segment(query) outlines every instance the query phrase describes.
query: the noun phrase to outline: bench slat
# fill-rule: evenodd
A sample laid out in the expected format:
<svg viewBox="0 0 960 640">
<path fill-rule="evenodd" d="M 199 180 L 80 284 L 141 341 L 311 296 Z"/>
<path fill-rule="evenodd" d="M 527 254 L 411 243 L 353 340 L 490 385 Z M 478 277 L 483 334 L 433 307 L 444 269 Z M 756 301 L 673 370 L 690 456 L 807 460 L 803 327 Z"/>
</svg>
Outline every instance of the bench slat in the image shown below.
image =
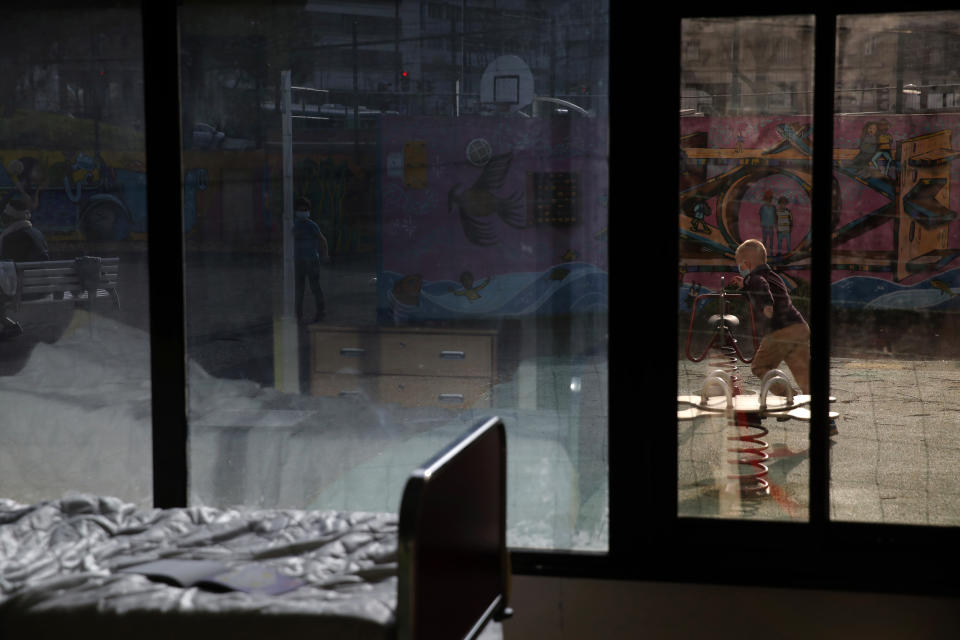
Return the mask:
<svg viewBox="0 0 960 640">
<path fill-rule="evenodd" d="M 58 275 L 67 275 L 76 273 L 72 267 L 60 267 L 55 268 L 19 270 L 21 277 L 27 278 L 46 277 Z M 108 274 L 117 274 L 119 269 L 115 266 L 107 268 L 101 268 L 100 272 Z"/>
<path fill-rule="evenodd" d="M 17 305 L 84 301 L 92 298 L 111 298 L 119 309 L 118 289 L 119 285 L 119 258 L 100 258 L 100 273 L 96 283 L 97 289 L 91 297 L 86 290 L 81 290 L 81 279 L 77 273 L 75 260 L 64 260 L 25 262 L 14 262 L 19 281 Z M 33 297 L 38 295 L 44 296 L 34 300 L 22 300 L 21 296 Z M 56 297 L 52 295 L 58 293 L 64 295 Z"/>
<path fill-rule="evenodd" d="M 25 276 L 20 281 L 26 284 L 31 283 L 68 282 L 81 282 L 77 274 L 54 274 L 47 277 Z M 100 274 L 99 280 L 104 281 L 115 281 L 119 278 L 117 274 Z"/>
<path fill-rule="evenodd" d="M 75 274 L 64 274 L 44 278 L 30 277 L 26 277 L 20 280 L 24 286 L 28 286 L 36 284 L 69 284 L 80 284 L 80 278 Z M 101 282 L 115 282 L 119 280 L 117 274 L 101 274 L 100 278 L 97 279 Z"/>
<path fill-rule="evenodd" d="M 48 261 L 39 261 L 17 262 L 15 263 L 18 269 L 30 269 L 52 267 L 71 267 L 75 264 L 75 260 L 52 260 Z M 101 265 L 110 265 L 114 266 L 119 264 L 119 258 L 101 258 Z"/>
<path fill-rule="evenodd" d="M 30 295 L 40 293 L 70 293 L 78 288 L 73 289 L 54 286 L 36 286 L 29 289 L 23 289 L 23 295 Z M 114 287 L 109 287 L 106 289 L 113 288 Z"/>
<path fill-rule="evenodd" d="M 72 293 L 79 290 L 77 289 L 65 289 L 61 287 L 46 287 L 40 286 L 29 289 L 23 289 L 23 295 L 28 296 L 34 295 L 40 293 L 64 293 L 62 294 Z M 99 291 L 108 291 L 111 289 L 116 289 L 116 287 L 102 287 L 96 290 Z"/>
</svg>

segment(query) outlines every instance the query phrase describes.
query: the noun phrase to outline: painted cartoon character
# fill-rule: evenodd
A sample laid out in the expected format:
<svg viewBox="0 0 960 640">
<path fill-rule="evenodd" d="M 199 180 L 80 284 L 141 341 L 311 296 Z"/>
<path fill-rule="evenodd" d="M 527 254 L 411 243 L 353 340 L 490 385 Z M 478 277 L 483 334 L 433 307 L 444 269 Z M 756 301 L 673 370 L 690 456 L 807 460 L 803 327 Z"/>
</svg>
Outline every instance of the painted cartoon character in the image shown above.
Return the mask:
<svg viewBox="0 0 960 640">
<path fill-rule="evenodd" d="M 765 246 L 771 247 L 774 246 L 774 235 L 776 220 L 776 207 L 773 203 L 773 192 L 769 190 L 765 190 L 763 197 L 763 203 L 759 209 L 759 214 L 762 233 L 762 240 Z"/>
<path fill-rule="evenodd" d="M 692 216 L 690 226 L 690 231 L 701 231 L 707 234 L 711 234 L 711 228 L 706 224 L 705 219 L 711 212 L 709 205 L 703 198 L 697 198 L 692 210 Z"/>
<path fill-rule="evenodd" d="M 893 139 L 889 131 L 889 122 L 883 121 L 877 124 L 877 131 L 876 135 L 877 149 L 871 159 L 870 163 L 875 169 L 880 169 L 879 160 L 885 160 L 882 168 L 884 177 L 890 177 L 889 173 L 892 163 L 892 143 Z"/>
<path fill-rule="evenodd" d="M 44 178 L 42 168 L 38 160 L 32 157 L 24 157 L 11 161 L 8 167 L 8 172 L 16 186 L 18 192 L 28 200 L 32 211 L 37 211 L 39 207 L 39 191 Z M 32 195 L 27 192 L 32 191 Z"/>
<path fill-rule="evenodd" d="M 859 152 L 851 162 L 850 168 L 854 169 L 859 173 L 866 169 L 871 162 L 878 149 L 878 141 L 877 137 L 878 129 L 878 123 L 874 121 L 870 121 L 865 124 L 862 131 L 859 146 Z"/>
<path fill-rule="evenodd" d="M 791 246 L 790 236 L 793 224 L 792 212 L 787 207 L 788 199 L 782 196 L 777 200 L 776 217 L 777 239 L 777 247 L 778 253 L 783 253 L 790 250 Z"/>
<path fill-rule="evenodd" d="M 450 289 L 454 295 L 466 297 L 470 302 L 480 298 L 478 291 L 482 289 L 488 285 L 492 277 L 488 277 L 484 282 L 478 285 L 474 286 L 474 276 L 468 271 L 464 271 L 460 277 L 460 281 L 465 289 L 459 290 Z"/>
<path fill-rule="evenodd" d="M 94 188 L 100 185 L 101 179 L 101 161 L 79 151 L 75 157 L 74 161 L 70 166 L 73 175 L 64 175 L 64 189 L 71 202 L 80 203 L 83 188 Z"/>
</svg>

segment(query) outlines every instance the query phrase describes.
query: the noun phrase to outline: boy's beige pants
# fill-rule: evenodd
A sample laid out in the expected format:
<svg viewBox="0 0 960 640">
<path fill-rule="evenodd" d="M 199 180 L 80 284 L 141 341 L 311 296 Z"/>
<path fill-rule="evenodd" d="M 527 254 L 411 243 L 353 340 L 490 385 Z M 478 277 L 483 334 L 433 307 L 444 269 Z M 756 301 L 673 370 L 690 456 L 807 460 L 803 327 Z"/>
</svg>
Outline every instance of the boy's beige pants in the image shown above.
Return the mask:
<svg viewBox="0 0 960 640">
<path fill-rule="evenodd" d="M 810 394 L 809 378 L 810 358 L 810 331 L 807 323 L 799 323 L 784 327 L 767 335 L 763 338 L 751 364 L 751 371 L 760 378 L 772 369 L 778 368 L 782 361 L 788 366 L 803 394 Z M 785 395 L 787 391 L 774 385 L 770 392 L 780 395 Z"/>
</svg>

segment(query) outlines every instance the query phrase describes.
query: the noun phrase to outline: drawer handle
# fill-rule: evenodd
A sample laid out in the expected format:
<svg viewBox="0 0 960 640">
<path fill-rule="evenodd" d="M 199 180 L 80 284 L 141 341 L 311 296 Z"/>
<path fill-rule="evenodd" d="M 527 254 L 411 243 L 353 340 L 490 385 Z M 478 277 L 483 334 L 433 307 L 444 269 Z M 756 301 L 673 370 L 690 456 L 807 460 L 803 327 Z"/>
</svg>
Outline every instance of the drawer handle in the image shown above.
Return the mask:
<svg viewBox="0 0 960 640">
<path fill-rule="evenodd" d="M 445 350 L 440 352 L 440 359 L 457 360 L 461 360 L 465 359 L 465 352 L 463 351 Z"/>
<path fill-rule="evenodd" d="M 464 398 L 463 394 L 453 393 L 440 393 L 437 399 L 441 402 L 463 402 Z"/>
<path fill-rule="evenodd" d="M 361 348 L 351 348 L 345 347 L 340 349 L 340 355 L 348 357 L 359 357 L 365 355 L 367 349 Z"/>
<path fill-rule="evenodd" d="M 361 396 L 361 392 L 356 390 L 341 390 L 338 394 L 339 397 L 350 398 L 358 398 Z"/>
</svg>

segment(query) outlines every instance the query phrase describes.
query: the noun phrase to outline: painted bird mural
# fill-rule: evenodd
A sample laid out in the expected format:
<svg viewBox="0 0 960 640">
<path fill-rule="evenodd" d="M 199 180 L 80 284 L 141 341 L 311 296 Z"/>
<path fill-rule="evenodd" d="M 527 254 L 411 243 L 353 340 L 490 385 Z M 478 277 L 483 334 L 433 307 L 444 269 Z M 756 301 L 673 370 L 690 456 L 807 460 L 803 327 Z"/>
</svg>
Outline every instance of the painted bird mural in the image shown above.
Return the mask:
<svg viewBox="0 0 960 640">
<path fill-rule="evenodd" d="M 523 206 L 523 194 L 514 193 L 504 198 L 494 193 L 503 186 L 512 161 L 512 152 L 493 156 L 484 166 L 481 174 L 472 186 L 458 193 L 460 184 L 454 185 L 448 193 L 448 210 L 452 214 L 455 208 L 459 211 L 460 219 L 466 236 L 472 243 L 483 246 L 489 246 L 497 244 L 499 240 L 495 225 L 496 218 L 515 228 L 525 228 L 527 224 Z"/>
</svg>

